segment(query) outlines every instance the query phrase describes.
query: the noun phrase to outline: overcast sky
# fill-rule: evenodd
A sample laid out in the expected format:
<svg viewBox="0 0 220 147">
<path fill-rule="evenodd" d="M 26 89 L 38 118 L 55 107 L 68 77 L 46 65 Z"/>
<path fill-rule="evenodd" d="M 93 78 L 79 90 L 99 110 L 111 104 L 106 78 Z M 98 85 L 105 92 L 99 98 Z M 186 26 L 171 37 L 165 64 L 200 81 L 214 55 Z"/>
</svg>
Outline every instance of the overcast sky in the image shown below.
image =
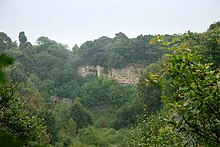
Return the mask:
<svg viewBox="0 0 220 147">
<path fill-rule="evenodd" d="M 114 37 L 116 33 L 121 32 L 125 33 L 128 37 L 135 37 L 141 34 L 166 34 L 183 33 L 189 30 L 196 32 L 201 32 L 206 31 L 209 25 L 214 22 L 220 20 L 220 0 L 0 0 L 0 32 L 4 32 L 14 40 L 18 40 L 18 35 L 20 31 L 24 31 L 29 41 L 30 41 L 34 44 L 39 36 L 45 36 L 58 42 L 69 45 L 70 48 L 75 44 L 81 45 L 83 42 L 96 39 L 102 36 Z"/>
</svg>

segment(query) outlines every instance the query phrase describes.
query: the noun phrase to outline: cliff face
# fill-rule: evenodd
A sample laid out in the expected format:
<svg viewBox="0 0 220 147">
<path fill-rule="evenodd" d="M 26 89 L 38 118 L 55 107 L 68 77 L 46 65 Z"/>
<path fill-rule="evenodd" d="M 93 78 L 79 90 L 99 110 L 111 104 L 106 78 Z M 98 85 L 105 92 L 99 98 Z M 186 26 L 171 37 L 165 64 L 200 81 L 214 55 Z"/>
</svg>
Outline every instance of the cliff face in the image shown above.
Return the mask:
<svg viewBox="0 0 220 147">
<path fill-rule="evenodd" d="M 124 68 L 111 68 L 113 67 L 108 68 L 100 66 L 85 66 L 78 68 L 78 73 L 83 76 L 90 75 L 90 74 L 95 75 L 99 77 L 102 76 L 106 76 L 117 81 L 122 84 L 133 84 L 138 82 L 139 78 L 141 75 L 141 73 L 145 67 L 144 65 L 136 64 L 129 64 Z"/>
</svg>

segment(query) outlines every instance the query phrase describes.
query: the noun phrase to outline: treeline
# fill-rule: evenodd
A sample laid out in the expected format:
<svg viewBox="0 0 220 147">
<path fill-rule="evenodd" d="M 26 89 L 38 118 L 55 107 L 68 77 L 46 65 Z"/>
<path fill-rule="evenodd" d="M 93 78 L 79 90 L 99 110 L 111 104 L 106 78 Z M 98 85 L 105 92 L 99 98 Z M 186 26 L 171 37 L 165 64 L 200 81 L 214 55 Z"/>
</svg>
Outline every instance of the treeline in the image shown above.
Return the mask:
<svg viewBox="0 0 220 147">
<path fill-rule="evenodd" d="M 76 45 L 72 48 L 76 58 L 74 58 L 73 64 L 80 66 L 85 65 L 95 65 L 93 66 L 99 65 L 107 67 L 112 67 L 121 68 L 125 66 L 130 63 L 137 63 L 141 64 L 148 65 L 155 62 L 163 56 L 161 55 L 165 53 L 165 51 L 164 50 L 160 50 L 158 45 L 149 44 L 150 40 L 156 36 L 150 35 L 140 35 L 136 38 L 128 38 L 125 34 L 120 32 L 113 38 L 105 37 L 107 36 L 100 37 L 100 38 L 93 41 L 88 41 L 84 43 L 80 48 Z M 167 40 L 171 40 L 173 36 L 171 35 L 165 35 L 165 36 Z"/>
</svg>

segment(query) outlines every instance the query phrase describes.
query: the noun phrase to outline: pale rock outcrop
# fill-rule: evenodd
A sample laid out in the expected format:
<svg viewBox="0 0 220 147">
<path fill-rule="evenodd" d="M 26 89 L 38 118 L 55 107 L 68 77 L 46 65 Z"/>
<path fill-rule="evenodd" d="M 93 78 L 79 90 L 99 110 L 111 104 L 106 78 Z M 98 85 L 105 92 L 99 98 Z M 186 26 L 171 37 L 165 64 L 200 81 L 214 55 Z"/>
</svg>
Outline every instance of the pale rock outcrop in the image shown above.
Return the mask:
<svg viewBox="0 0 220 147">
<path fill-rule="evenodd" d="M 90 74 L 95 75 L 99 77 L 101 76 L 105 76 L 115 80 L 122 84 L 133 84 L 137 83 L 145 66 L 140 64 L 129 64 L 123 68 L 104 67 L 102 66 L 86 66 L 80 67 L 78 68 L 78 72 L 81 76 L 85 76 L 90 75 Z"/>
</svg>

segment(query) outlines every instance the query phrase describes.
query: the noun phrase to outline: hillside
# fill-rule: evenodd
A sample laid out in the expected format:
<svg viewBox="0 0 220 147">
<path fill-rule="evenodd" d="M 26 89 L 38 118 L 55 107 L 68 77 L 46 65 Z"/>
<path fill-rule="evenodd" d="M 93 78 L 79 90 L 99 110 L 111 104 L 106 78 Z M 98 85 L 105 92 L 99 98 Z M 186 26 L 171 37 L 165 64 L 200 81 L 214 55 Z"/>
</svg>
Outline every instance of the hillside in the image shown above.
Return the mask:
<svg viewBox="0 0 220 147">
<path fill-rule="evenodd" d="M 188 32 L 181 35 L 140 35 L 136 38 L 129 38 L 123 33 L 116 34 L 114 38 L 103 37 L 83 43 L 80 47 L 76 45 L 70 50 L 64 45 L 46 37 L 38 37 L 36 46 L 31 44 L 24 32 L 19 32 L 19 44 L 13 42 L 9 36 L 1 31 L 0 36 L 0 106 L 1 110 L 0 125 L 0 141 L 4 141 L 4 137 L 12 143 L 22 146 L 80 146 L 84 147 L 91 146 L 115 146 L 119 147 L 130 146 L 219 146 L 219 108 L 220 104 L 219 93 L 219 74 L 220 26 L 218 22 L 213 24 L 203 33 Z"/>
</svg>

